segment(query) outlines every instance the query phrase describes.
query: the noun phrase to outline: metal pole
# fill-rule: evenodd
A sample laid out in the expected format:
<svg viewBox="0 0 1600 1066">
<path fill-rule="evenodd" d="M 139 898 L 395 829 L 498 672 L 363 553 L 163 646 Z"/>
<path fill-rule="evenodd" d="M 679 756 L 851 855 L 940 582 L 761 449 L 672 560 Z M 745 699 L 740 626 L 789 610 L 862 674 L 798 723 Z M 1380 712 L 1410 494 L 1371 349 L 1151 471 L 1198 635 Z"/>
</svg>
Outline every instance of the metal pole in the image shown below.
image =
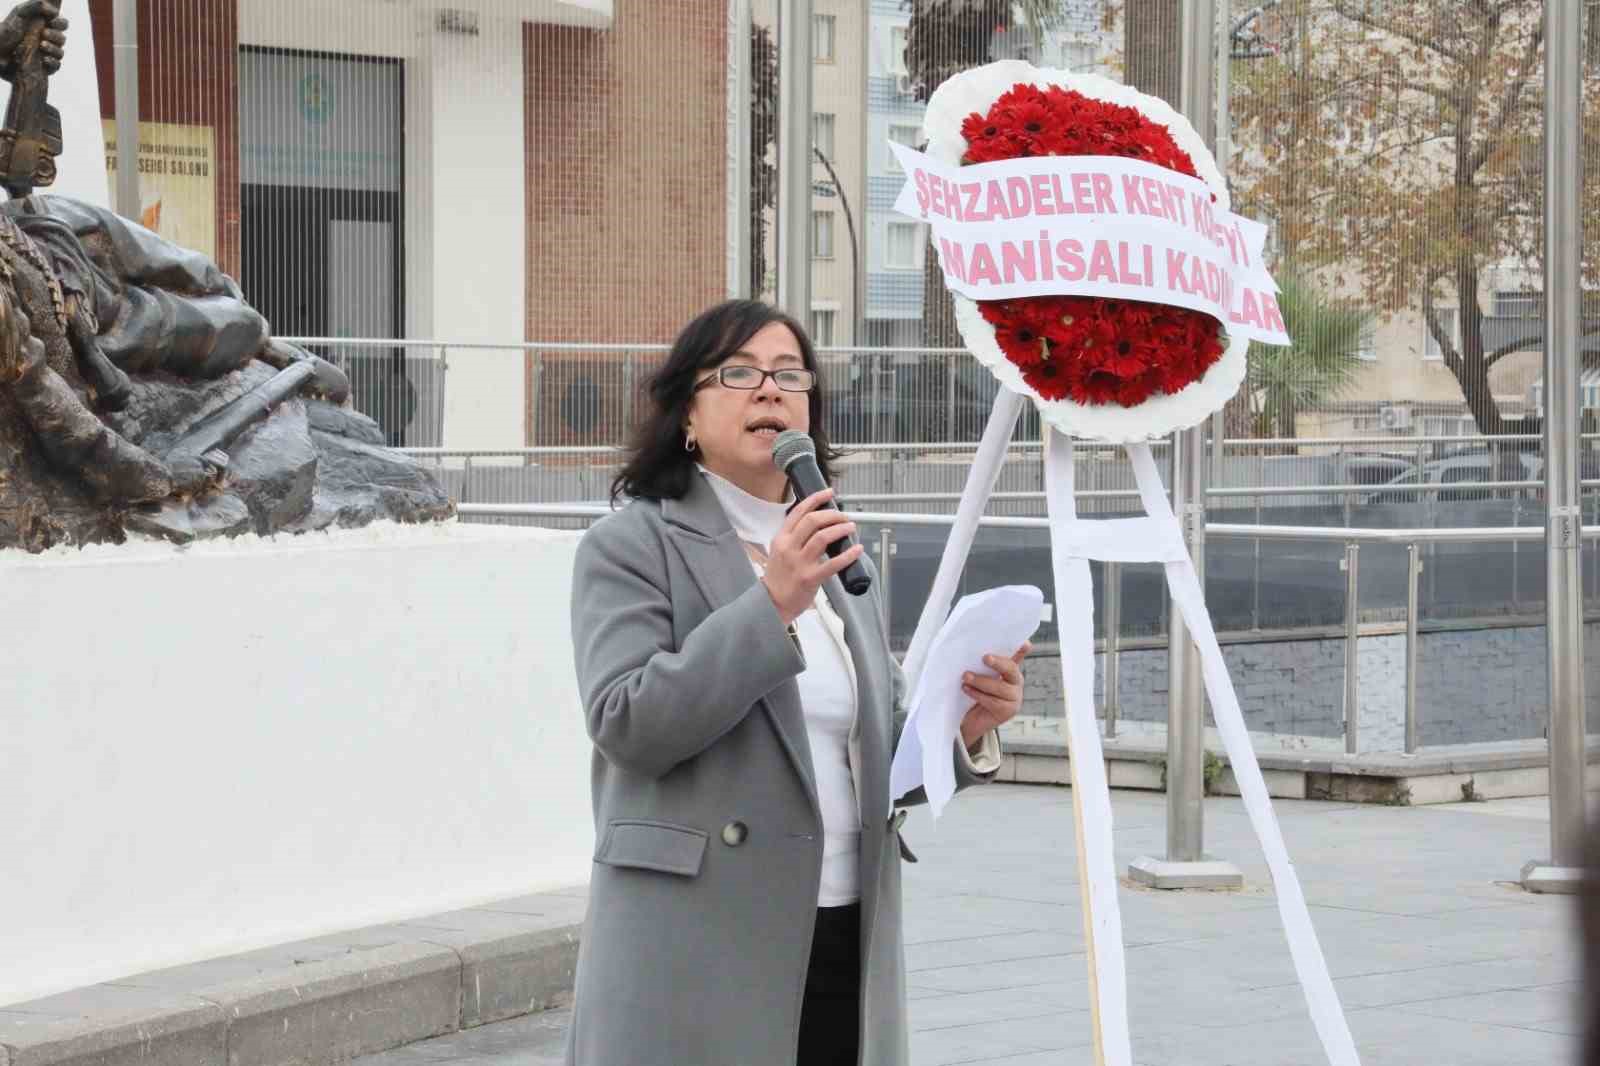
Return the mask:
<svg viewBox="0 0 1600 1066">
<path fill-rule="evenodd" d="M 728 0 L 728 20 L 729 48 L 726 127 L 731 149 L 727 154 L 728 212 L 726 217 L 727 243 L 726 257 L 728 274 L 726 287 L 729 298 L 749 297 L 750 293 L 751 227 L 750 207 L 751 139 L 751 0 Z"/>
<path fill-rule="evenodd" d="M 1213 26 L 1215 81 L 1214 155 L 1225 184 L 1231 191 L 1231 119 L 1230 110 L 1231 8 L 1230 0 L 1213 0 L 1215 22 Z M 1209 481 L 1213 486 L 1221 483 L 1224 454 L 1225 412 L 1219 409 L 1209 419 L 1211 437 Z"/>
<path fill-rule="evenodd" d="M 142 206 L 139 177 L 140 115 L 138 68 L 138 21 L 137 0 L 115 0 L 113 14 L 114 97 L 117 149 L 116 205 L 119 215 L 136 221 L 142 216 Z"/>
<path fill-rule="evenodd" d="M 1179 612 L 1174 609 L 1169 612 L 1169 694 L 1167 802 L 1167 861 L 1172 862 L 1200 862 L 1203 857 L 1204 733 L 1204 698 L 1198 656 Z M 1183 6 L 1182 57 L 1182 111 L 1208 144 L 1215 142 L 1212 136 L 1215 62 L 1214 36 L 1216 0 L 1186 0 Z M 1172 452 L 1172 506 L 1182 525 L 1185 542 L 1204 589 L 1205 537 L 1205 440 L 1202 426 L 1174 433 Z"/>
<path fill-rule="evenodd" d="M 880 529 L 879 544 L 879 592 L 882 627 L 886 637 L 890 636 L 892 559 L 895 548 L 892 527 L 885 526 Z"/>
<path fill-rule="evenodd" d="M 1105 615 L 1105 634 L 1103 683 L 1104 689 L 1105 737 L 1112 738 L 1116 737 L 1120 672 L 1120 616 L 1121 582 L 1120 563 L 1108 562 L 1103 568 Z"/>
<path fill-rule="evenodd" d="M 1544 447 L 1547 512 L 1547 655 L 1550 702 L 1549 728 L 1551 852 L 1549 864 L 1531 862 L 1523 871 L 1523 885 L 1533 891 L 1577 891 L 1585 841 L 1585 731 L 1578 436 L 1580 310 L 1579 301 L 1580 253 L 1582 241 L 1580 126 L 1580 68 L 1581 7 L 1573 2 L 1545 4 L 1545 278 L 1546 310 Z"/>
<path fill-rule="evenodd" d="M 530 446 L 538 446 L 540 441 L 539 435 L 541 428 L 540 422 L 542 395 L 542 354 L 536 350 L 531 353 L 529 393 L 529 442 Z"/>
<path fill-rule="evenodd" d="M 1346 544 L 1342 568 L 1346 573 L 1345 633 L 1346 637 L 1345 657 L 1344 728 L 1347 754 L 1359 753 L 1359 687 L 1358 664 L 1359 624 L 1359 543 L 1351 542 Z"/>
<path fill-rule="evenodd" d="M 810 229 L 812 169 L 811 132 L 813 59 L 811 0 L 779 0 L 779 70 L 777 255 L 778 259 L 777 304 L 802 324 L 809 320 L 811 279 Z"/>
<path fill-rule="evenodd" d="M 952 442 L 956 440 L 956 380 L 957 358 L 947 354 L 944 358 L 945 369 L 947 418 L 946 432 L 944 439 Z"/>
<path fill-rule="evenodd" d="M 1405 680 L 1405 754 L 1415 754 L 1418 749 L 1417 695 L 1417 664 L 1419 649 L 1419 579 L 1421 561 L 1419 545 L 1414 542 L 1407 545 L 1407 594 Z"/>
</svg>

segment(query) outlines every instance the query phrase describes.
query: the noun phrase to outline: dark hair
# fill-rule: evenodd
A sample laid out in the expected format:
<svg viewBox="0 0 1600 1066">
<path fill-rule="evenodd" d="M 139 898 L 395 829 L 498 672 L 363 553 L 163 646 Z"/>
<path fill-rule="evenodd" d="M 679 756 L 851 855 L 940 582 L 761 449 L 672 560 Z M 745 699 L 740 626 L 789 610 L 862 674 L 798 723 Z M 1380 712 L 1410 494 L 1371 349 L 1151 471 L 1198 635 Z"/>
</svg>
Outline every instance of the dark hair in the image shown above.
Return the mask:
<svg viewBox="0 0 1600 1066">
<path fill-rule="evenodd" d="M 759 331 L 775 322 L 786 326 L 795 337 L 806 369 L 818 370 L 814 348 L 804 329 L 793 318 L 765 302 L 732 299 L 704 311 L 681 330 L 664 363 L 645 383 L 651 407 L 635 431 L 623 466 L 610 485 L 613 505 L 619 496 L 678 499 L 688 491 L 697 456 L 684 450 L 683 427 L 692 399 L 694 385 L 701 371 L 721 364 L 738 351 Z M 840 456 L 829 444 L 823 424 L 824 398 L 820 373 L 815 387 L 808 395 L 810 435 L 816 446 L 817 460 L 824 479 L 831 482 L 830 462 Z"/>
</svg>

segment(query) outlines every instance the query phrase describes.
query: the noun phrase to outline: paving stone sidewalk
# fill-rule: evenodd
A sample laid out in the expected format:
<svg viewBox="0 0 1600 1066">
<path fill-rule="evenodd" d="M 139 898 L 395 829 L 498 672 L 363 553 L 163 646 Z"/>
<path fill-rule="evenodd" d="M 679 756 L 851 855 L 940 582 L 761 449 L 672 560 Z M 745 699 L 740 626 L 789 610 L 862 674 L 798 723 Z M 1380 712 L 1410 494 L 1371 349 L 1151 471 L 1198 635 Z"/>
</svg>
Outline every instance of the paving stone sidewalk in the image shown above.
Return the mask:
<svg viewBox="0 0 1600 1066">
<path fill-rule="evenodd" d="M 1547 801 L 1538 798 L 1411 809 L 1278 800 L 1276 807 L 1365 1066 L 1553 1066 L 1577 1061 L 1578 942 L 1570 898 L 1527 896 L 1512 884 L 1523 862 L 1548 851 Z M 999 1066 L 1059 1066 L 1090 1061 L 1085 969 L 1068 790 L 1014 785 L 984 788 L 959 799 L 935 828 L 924 809 L 913 814 L 908 836 L 923 862 L 906 868 L 908 982 L 914 1066 L 972 1063 Z M 1127 886 L 1122 895 L 1135 1059 L 1142 1066 L 1313 1066 L 1323 1061 L 1292 970 L 1263 865 L 1239 800 L 1214 799 L 1206 807 L 1207 850 L 1244 868 L 1248 885 L 1243 893 L 1163 893 Z M 544 1066 L 559 1063 L 568 1012 L 556 1011 L 474 1029 L 358 1060 L 364 1066 L 451 1062 L 484 1066 Z M 1156 793 L 1117 792 L 1113 800 L 1120 867 L 1164 846 L 1164 798 Z"/>
</svg>

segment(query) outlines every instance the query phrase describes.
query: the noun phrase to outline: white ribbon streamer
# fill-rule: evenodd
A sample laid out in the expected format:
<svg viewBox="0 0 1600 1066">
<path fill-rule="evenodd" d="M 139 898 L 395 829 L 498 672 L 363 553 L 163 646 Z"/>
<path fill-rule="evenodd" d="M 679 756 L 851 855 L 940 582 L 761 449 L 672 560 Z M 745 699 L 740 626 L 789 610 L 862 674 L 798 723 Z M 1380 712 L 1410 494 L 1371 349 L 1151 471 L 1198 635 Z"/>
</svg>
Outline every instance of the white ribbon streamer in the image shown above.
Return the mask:
<svg viewBox="0 0 1600 1066">
<path fill-rule="evenodd" d="M 1126 975 L 1109 789 L 1094 700 L 1094 634 L 1092 577 L 1087 559 L 1061 550 L 1052 550 L 1063 685 L 1066 692 L 1069 760 L 1083 902 L 1083 917 L 1090 977 L 1090 995 L 1096 1042 L 1096 1062 L 1108 1066 L 1132 1066 L 1132 1057 L 1126 995 Z M 1046 426 L 1045 483 L 1053 549 L 1078 527 L 1075 506 L 1073 445 L 1068 437 Z"/>
<path fill-rule="evenodd" d="M 1185 555 L 1181 561 L 1165 563 L 1170 591 L 1199 652 L 1204 681 L 1215 722 L 1233 770 L 1248 815 L 1270 871 L 1291 956 L 1318 1036 L 1331 1066 L 1359 1066 L 1359 1057 L 1308 912 L 1306 900 L 1288 854 L 1230 677 L 1226 669 L 1192 561 Z M 1141 494 L 1150 517 L 1178 529 L 1148 444 L 1127 446 Z"/>
<path fill-rule="evenodd" d="M 1066 709 L 1070 767 L 1097 1066 L 1132 1066 L 1124 955 L 1108 781 L 1094 701 L 1093 594 L 1089 560 L 1163 563 L 1172 597 L 1196 645 L 1213 715 L 1249 818 L 1268 865 L 1292 959 L 1316 1031 L 1330 1066 L 1360 1066 L 1360 1061 L 1281 832 L 1205 605 L 1202 591 L 1148 445 L 1127 445 L 1146 516 L 1141 518 L 1081 521 L 1076 514 L 1072 442 L 1046 425 L 1045 475 Z M 910 674 L 948 612 L 954 586 L 967 559 L 976 525 L 994 485 L 1021 399 L 1003 390 L 964 488 L 956 528 L 942 556 L 934 595 L 925 607 L 906 665 Z"/>
</svg>

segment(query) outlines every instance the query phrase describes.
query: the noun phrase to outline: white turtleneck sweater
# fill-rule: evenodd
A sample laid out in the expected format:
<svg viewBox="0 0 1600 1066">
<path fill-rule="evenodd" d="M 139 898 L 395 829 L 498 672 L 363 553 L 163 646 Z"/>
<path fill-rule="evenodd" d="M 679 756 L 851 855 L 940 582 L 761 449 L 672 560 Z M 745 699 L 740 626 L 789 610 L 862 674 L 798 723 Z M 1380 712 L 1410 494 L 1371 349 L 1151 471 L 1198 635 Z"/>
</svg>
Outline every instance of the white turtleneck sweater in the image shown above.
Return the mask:
<svg viewBox="0 0 1600 1066">
<path fill-rule="evenodd" d="M 813 604 L 794 623 L 806 669 L 796 677 L 810 749 L 823 825 L 824 845 L 818 907 L 845 906 L 860 899 L 859 852 L 861 825 L 857 767 L 858 755 L 856 676 L 845 639 L 844 625 L 820 587 Z M 700 470 L 711 486 L 738 537 L 767 553 L 774 536 L 781 530 L 789 504 L 759 499 L 702 466 Z M 758 574 L 763 569 L 752 560 Z"/>
</svg>

